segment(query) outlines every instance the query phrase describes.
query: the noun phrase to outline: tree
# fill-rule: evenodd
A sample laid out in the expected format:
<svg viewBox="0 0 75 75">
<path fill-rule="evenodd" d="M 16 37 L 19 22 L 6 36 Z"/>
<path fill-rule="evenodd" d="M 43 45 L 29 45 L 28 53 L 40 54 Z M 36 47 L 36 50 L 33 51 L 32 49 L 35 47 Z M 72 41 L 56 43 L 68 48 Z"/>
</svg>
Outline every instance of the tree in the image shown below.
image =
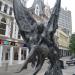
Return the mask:
<svg viewBox="0 0 75 75">
<path fill-rule="evenodd" d="M 72 34 L 70 41 L 69 48 L 71 52 L 75 54 L 75 34 Z"/>
</svg>

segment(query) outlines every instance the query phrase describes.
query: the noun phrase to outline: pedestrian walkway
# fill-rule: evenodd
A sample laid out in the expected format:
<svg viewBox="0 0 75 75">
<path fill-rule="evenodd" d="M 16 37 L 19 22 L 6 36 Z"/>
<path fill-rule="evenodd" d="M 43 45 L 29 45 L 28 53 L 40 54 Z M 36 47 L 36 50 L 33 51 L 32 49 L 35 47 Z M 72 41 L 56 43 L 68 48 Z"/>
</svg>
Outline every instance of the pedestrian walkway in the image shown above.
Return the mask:
<svg viewBox="0 0 75 75">
<path fill-rule="evenodd" d="M 28 68 L 28 69 L 23 71 L 20 73 L 13 73 L 17 71 L 17 69 L 18 69 L 23 65 L 17 65 L 9 66 L 8 69 L 9 70 L 5 69 L 5 66 L 1 67 L 0 70 L 0 75 L 32 75 L 34 71 L 35 70 L 31 68 L 29 63 Z M 61 71 L 63 71 L 63 75 L 73 75 L 71 74 L 75 73 L 75 66 L 66 66 L 66 68 Z M 44 75 L 44 74 L 48 67 L 48 63 L 47 62 L 49 61 L 46 61 L 43 66 L 41 70 L 37 75 Z M 65 60 L 65 61 L 70 59 L 68 58 L 70 57 L 65 57 L 61 59 L 64 60 Z M 6 72 L 6 70 L 7 70 L 7 71 Z"/>
<path fill-rule="evenodd" d="M 5 68 L 6 67 L 1 67 L 0 70 L 0 75 L 32 75 L 34 71 L 35 70 L 30 67 L 31 64 L 29 64 L 28 67 L 28 69 L 23 71 L 20 73 L 14 73 L 23 65 L 17 65 L 9 66 L 7 72 Z M 45 62 L 41 70 L 37 75 L 44 75 L 45 71 L 46 71 L 48 66 L 47 62 Z"/>
</svg>

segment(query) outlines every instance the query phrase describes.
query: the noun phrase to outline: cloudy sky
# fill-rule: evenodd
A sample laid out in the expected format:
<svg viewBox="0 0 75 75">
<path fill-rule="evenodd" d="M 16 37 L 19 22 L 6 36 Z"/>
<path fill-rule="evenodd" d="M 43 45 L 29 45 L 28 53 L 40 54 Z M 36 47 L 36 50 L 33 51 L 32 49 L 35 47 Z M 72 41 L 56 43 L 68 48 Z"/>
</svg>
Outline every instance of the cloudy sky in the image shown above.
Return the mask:
<svg viewBox="0 0 75 75">
<path fill-rule="evenodd" d="M 71 13 L 72 17 L 72 31 L 74 34 L 75 30 L 75 21 L 74 23 L 75 17 L 75 0 L 61 0 L 61 6 L 64 8 L 66 8 L 71 11 L 72 15 Z M 46 5 L 47 3 L 47 1 L 50 6 L 51 7 L 53 7 L 56 0 L 45 0 Z M 28 0 L 28 1 L 27 5 L 30 6 L 32 5 L 30 4 L 32 4 L 34 0 Z"/>
</svg>

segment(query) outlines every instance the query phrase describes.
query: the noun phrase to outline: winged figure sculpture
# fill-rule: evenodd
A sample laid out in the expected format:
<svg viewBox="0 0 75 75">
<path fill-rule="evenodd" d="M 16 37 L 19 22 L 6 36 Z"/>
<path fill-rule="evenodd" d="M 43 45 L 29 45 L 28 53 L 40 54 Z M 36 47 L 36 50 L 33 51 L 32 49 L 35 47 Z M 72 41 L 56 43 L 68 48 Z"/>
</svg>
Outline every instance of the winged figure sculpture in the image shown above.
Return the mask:
<svg viewBox="0 0 75 75">
<path fill-rule="evenodd" d="M 45 58 L 48 58 L 51 65 L 50 66 L 49 71 L 50 69 L 49 73 L 48 71 L 44 74 L 47 75 L 45 74 L 49 75 L 47 74 L 52 75 L 62 75 L 62 73 L 57 74 L 55 73 L 51 74 L 50 70 L 51 72 L 52 70 L 57 68 L 58 66 L 55 68 L 55 65 L 57 65 L 60 58 L 60 51 L 56 44 L 54 39 L 54 35 L 56 31 L 57 28 L 58 30 L 58 22 L 59 14 L 60 10 L 61 0 L 57 0 L 51 14 L 51 16 L 46 26 L 45 25 L 41 23 L 42 24 L 38 24 L 36 20 L 34 19 L 33 15 L 29 12 L 28 8 L 24 7 L 22 3 L 21 4 L 21 0 L 13 0 L 13 5 L 14 13 L 17 24 L 19 28 L 20 33 L 23 38 L 24 42 L 26 43 L 28 47 L 30 52 L 29 51 L 29 55 L 26 59 L 24 63 L 19 72 L 20 72 L 27 68 L 27 64 L 28 64 L 30 60 L 35 67 L 35 70 L 33 74 L 34 75 L 36 75 L 40 70 L 43 65 L 43 64 L 45 60 Z M 35 63 L 36 61 L 36 65 Z"/>
</svg>

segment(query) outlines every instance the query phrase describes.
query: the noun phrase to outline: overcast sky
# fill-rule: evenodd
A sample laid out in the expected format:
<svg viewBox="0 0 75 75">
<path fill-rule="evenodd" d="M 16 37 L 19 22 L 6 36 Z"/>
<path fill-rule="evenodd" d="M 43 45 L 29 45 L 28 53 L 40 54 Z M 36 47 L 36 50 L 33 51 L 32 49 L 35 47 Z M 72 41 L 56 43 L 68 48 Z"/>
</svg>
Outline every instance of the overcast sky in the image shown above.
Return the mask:
<svg viewBox="0 0 75 75">
<path fill-rule="evenodd" d="M 61 6 L 64 8 L 66 8 L 71 11 L 72 15 L 71 13 L 72 17 L 72 31 L 74 34 L 75 30 L 75 21 L 74 23 L 75 19 L 75 0 L 61 0 Z M 51 6 L 49 7 L 53 7 L 56 0 L 46 0 L 45 1 L 46 4 L 47 2 L 48 1 L 48 4 Z M 29 0 L 27 4 L 29 8 L 30 5 L 31 7 L 31 3 L 32 4 L 34 0 Z"/>
</svg>

